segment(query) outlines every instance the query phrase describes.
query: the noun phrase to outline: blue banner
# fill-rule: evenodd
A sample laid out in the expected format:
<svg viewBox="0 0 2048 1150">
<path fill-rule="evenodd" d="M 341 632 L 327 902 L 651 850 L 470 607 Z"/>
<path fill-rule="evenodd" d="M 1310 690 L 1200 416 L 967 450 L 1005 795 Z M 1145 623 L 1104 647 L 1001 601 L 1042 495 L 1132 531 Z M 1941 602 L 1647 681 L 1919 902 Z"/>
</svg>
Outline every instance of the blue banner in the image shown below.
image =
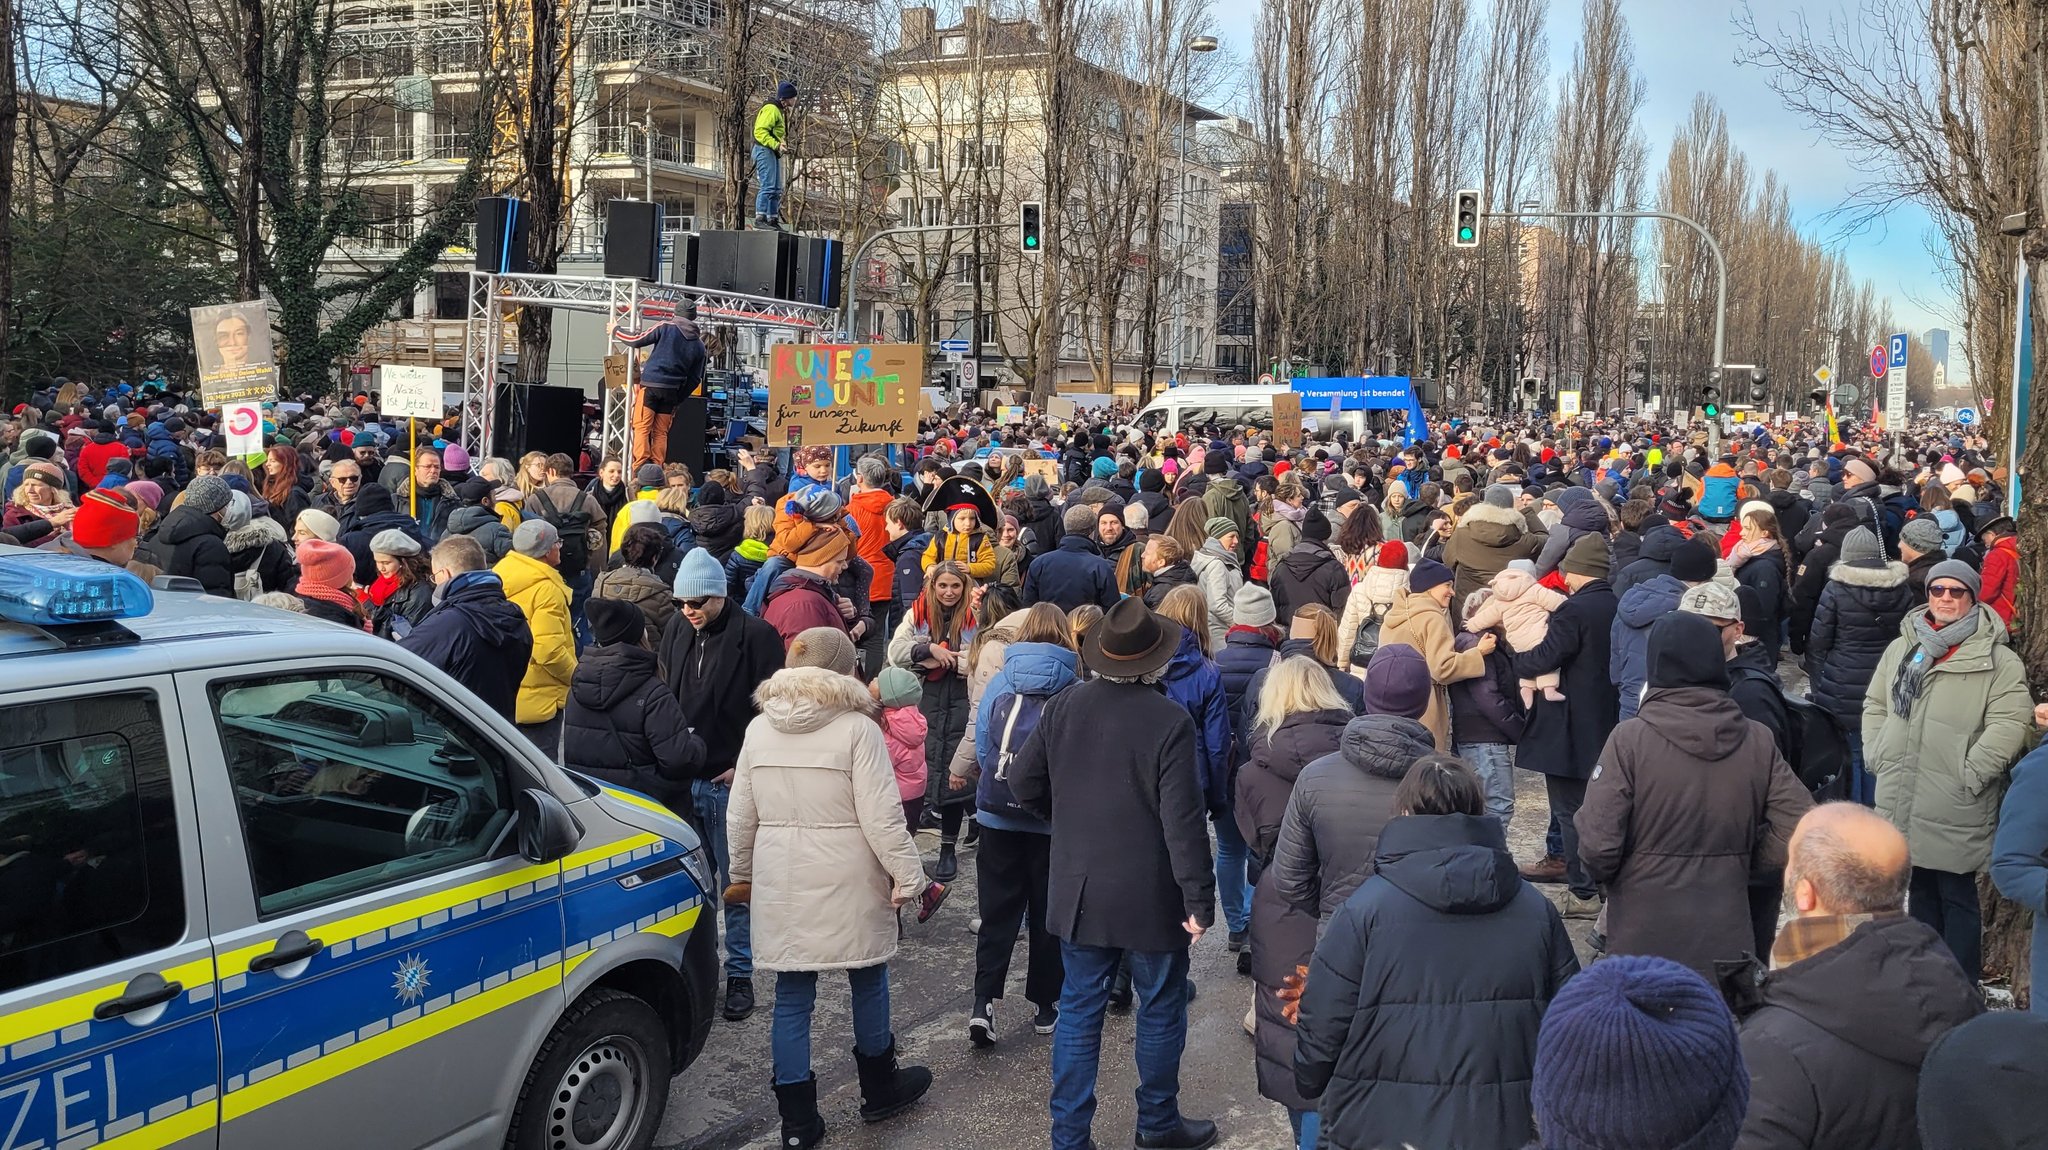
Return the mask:
<svg viewBox="0 0 2048 1150">
<path fill-rule="evenodd" d="M 1380 377 L 1297 377 L 1289 380 L 1290 389 L 1301 396 L 1305 415 L 1328 410 L 1331 399 L 1339 400 L 1339 410 L 1405 410 L 1409 414 L 1404 436 L 1406 444 L 1412 444 L 1428 436 L 1426 419 L 1409 377 Z"/>
</svg>

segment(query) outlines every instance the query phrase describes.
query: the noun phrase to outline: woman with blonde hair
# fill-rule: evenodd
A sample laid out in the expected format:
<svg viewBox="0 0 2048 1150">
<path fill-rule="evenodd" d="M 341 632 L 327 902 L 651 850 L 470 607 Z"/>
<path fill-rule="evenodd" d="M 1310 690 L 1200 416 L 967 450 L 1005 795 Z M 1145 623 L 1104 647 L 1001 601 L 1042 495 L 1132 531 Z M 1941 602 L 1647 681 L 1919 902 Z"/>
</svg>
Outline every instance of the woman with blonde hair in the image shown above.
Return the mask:
<svg viewBox="0 0 2048 1150">
<path fill-rule="evenodd" d="M 1259 516 L 1259 527 L 1265 538 L 1269 567 L 1291 551 L 1300 538 L 1302 525 L 1307 513 L 1307 492 L 1298 480 L 1289 475 L 1281 479 Z"/>
<path fill-rule="evenodd" d="M 13 496 L 0 515 L 0 525 L 10 529 L 27 524 L 48 523 L 50 531 L 67 527 L 76 512 L 63 472 L 57 465 L 46 460 L 32 460 L 25 466 Z"/>
<path fill-rule="evenodd" d="M 1317 662 L 1299 655 L 1283 659 L 1262 679 L 1251 729 L 1249 760 L 1238 773 L 1234 791 L 1235 827 L 1262 871 L 1251 896 L 1249 972 L 1255 983 L 1253 1012 L 1247 1027 L 1254 1034 L 1258 1093 L 1286 1107 L 1301 1147 L 1316 1145 L 1315 1104 L 1297 1093 L 1292 1072 L 1296 1030 L 1286 1019 L 1276 992 L 1315 951 L 1318 915 L 1290 904 L 1276 889 L 1270 865 L 1297 777 L 1309 763 L 1337 752 L 1352 711 Z"/>
<path fill-rule="evenodd" d="M 1761 645 L 1768 667 L 1777 665 L 1785 622 L 1791 610 L 1788 589 L 1789 550 L 1780 528 L 1776 512 L 1767 502 L 1756 500 L 1742 504 L 1738 513 L 1740 536 L 1725 556 L 1740 588 L 1750 591 L 1744 604 L 1744 631 Z"/>
<path fill-rule="evenodd" d="M 926 571 L 924 586 L 888 644 L 887 663 L 909 669 L 924 679 L 920 709 L 927 721 L 926 760 L 928 775 L 927 805 L 937 811 L 941 834 L 940 855 L 932 875 L 938 882 L 949 882 L 958 874 L 956 852 L 959 833 L 971 794 L 948 790 L 949 765 L 966 729 L 969 712 L 969 649 L 980 626 L 979 608 L 982 597 L 968 568 L 957 562 L 941 559 Z"/>
<path fill-rule="evenodd" d="M 529 451 L 520 458 L 516 478 L 516 485 L 523 495 L 529 495 L 535 490 L 547 484 L 546 467 L 548 454 L 540 451 Z"/>
</svg>

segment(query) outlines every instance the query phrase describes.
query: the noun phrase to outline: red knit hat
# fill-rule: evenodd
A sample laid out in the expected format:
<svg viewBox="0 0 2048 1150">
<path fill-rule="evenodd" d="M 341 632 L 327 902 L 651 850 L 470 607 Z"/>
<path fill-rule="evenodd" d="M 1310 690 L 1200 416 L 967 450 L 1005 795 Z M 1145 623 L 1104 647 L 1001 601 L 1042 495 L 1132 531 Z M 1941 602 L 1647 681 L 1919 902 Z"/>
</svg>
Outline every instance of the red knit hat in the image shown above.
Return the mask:
<svg viewBox="0 0 2048 1150">
<path fill-rule="evenodd" d="M 90 549 L 108 548 L 136 538 L 139 532 L 139 513 L 124 497 L 106 490 L 95 489 L 87 492 L 79 504 L 71 525 L 73 539 L 79 546 Z"/>
<path fill-rule="evenodd" d="M 347 589 L 354 579 L 355 563 L 351 552 L 343 546 L 313 538 L 299 542 L 296 552 L 302 578 L 318 585 L 341 590 Z"/>
<path fill-rule="evenodd" d="M 1400 540 L 1391 540 L 1383 543 L 1378 553 L 1376 566 L 1393 569 L 1405 569 L 1408 563 L 1407 546 Z"/>
</svg>

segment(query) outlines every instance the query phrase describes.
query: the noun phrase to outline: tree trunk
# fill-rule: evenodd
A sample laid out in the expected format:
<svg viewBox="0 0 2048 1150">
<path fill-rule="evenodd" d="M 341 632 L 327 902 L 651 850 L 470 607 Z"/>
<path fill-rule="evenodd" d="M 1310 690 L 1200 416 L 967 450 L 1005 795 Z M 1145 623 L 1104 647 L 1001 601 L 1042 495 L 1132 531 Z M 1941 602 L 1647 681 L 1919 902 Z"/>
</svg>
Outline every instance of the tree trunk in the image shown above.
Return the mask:
<svg viewBox="0 0 2048 1150">
<path fill-rule="evenodd" d="M 13 205 L 20 102 L 13 45 L 15 41 L 13 0 L 0 0 L 0 47 L 5 49 L 6 65 L 0 72 L 0 389 L 4 389 L 7 405 L 11 408 L 17 398 L 10 382 L 9 350 L 12 320 L 13 260 Z"/>
</svg>

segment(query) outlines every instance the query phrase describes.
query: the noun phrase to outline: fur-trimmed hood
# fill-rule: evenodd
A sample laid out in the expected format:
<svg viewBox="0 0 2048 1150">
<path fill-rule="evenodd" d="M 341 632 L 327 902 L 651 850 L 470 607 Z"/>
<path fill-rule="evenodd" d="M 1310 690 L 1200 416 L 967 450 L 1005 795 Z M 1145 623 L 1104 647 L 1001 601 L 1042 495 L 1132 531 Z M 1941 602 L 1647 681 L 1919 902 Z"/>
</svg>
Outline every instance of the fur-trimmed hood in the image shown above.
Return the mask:
<svg viewBox="0 0 2048 1150">
<path fill-rule="evenodd" d="M 779 732 L 794 734 L 815 731 L 848 712 L 873 715 L 879 707 L 864 685 L 851 676 L 816 667 L 790 667 L 776 672 L 756 690 L 754 698 L 762 716 Z"/>
<path fill-rule="evenodd" d="M 267 515 L 253 517 L 248 524 L 228 532 L 225 537 L 225 544 L 231 553 L 240 553 L 261 548 L 273 542 L 281 544 L 288 542 L 283 527 Z"/>
<path fill-rule="evenodd" d="M 1501 548 L 1515 545 L 1527 531 L 1527 521 L 1523 513 L 1512 508 L 1499 508 L 1482 501 L 1467 509 L 1459 520 L 1455 531 L 1470 536 L 1476 544 L 1490 548 Z"/>
<path fill-rule="evenodd" d="M 1843 562 L 1836 562 L 1830 566 L 1828 574 L 1830 580 L 1853 586 L 1876 588 L 1887 588 L 1902 585 L 1908 580 L 1909 567 L 1903 562 L 1891 560 L 1881 569 L 1851 566 Z"/>
</svg>

